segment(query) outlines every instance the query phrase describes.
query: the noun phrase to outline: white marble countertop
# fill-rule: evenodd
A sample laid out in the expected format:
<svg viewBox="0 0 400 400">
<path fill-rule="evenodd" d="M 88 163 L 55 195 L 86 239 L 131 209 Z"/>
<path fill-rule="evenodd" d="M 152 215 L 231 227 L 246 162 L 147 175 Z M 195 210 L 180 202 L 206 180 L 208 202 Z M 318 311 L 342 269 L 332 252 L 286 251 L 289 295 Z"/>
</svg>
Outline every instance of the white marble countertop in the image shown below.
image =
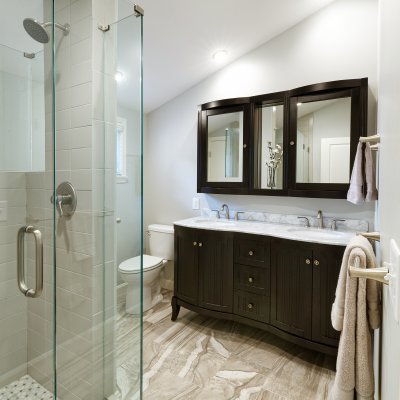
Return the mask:
<svg viewBox="0 0 400 400">
<path fill-rule="evenodd" d="M 277 224 L 271 223 L 241 220 L 237 221 L 233 220 L 204 218 L 202 217 L 195 217 L 174 222 L 174 225 L 193 228 L 210 230 L 227 231 L 242 233 L 256 234 L 306 242 L 346 246 L 349 241 L 356 233 L 351 231 L 335 231 L 328 229 L 322 229 L 302 227 L 297 225 Z"/>
</svg>

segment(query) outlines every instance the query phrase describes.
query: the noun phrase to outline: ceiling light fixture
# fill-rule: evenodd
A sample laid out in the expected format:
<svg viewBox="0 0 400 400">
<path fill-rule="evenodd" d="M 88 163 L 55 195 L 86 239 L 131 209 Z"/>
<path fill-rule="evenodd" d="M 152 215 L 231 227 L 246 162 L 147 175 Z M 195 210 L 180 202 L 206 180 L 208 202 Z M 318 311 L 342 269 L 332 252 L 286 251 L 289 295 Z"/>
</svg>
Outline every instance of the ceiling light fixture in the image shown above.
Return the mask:
<svg viewBox="0 0 400 400">
<path fill-rule="evenodd" d="M 216 62 L 220 62 L 224 61 L 227 57 L 228 55 L 228 51 L 223 49 L 216 51 L 212 56 L 212 57 Z"/>
<path fill-rule="evenodd" d="M 117 82 L 119 83 L 120 82 L 124 79 L 124 75 L 121 71 L 117 71 L 114 76 L 114 77 L 116 81 Z"/>
</svg>

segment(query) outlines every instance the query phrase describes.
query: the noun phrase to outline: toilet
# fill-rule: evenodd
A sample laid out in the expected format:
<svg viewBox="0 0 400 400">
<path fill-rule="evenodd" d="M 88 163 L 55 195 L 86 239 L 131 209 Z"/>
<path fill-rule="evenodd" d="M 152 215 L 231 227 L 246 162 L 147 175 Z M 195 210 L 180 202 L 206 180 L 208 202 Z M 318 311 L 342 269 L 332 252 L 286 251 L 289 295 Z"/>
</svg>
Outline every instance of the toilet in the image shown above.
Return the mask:
<svg viewBox="0 0 400 400">
<path fill-rule="evenodd" d="M 174 230 L 172 225 L 151 224 L 148 228 L 149 242 L 149 251 L 150 255 L 143 254 L 143 311 L 146 311 L 161 301 L 163 297 L 160 292 L 160 274 L 164 266 L 168 260 L 173 260 L 174 248 Z M 118 267 L 122 279 L 127 283 L 126 306 L 126 312 L 129 314 L 140 314 L 141 310 L 140 305 L 140 297 L 141 277 L 140 273 L 141 261 L 141 256 L 136 256 L 122 262 Z"/>
</svg>

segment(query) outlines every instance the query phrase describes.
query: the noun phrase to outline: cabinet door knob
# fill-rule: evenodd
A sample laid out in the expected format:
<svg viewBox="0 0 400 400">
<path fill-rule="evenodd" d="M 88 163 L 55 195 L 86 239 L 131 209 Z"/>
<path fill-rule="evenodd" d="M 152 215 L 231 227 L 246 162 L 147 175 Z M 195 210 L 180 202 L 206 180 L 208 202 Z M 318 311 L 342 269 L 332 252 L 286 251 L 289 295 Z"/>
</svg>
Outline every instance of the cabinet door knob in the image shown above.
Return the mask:
<svg viewBox="0 0 400 400">
<path fill-rule="evenodd" d="M 248 309 L 253 309 L 254 305 L 253 303 L 250 303 L 247 305 Z"/>
<path fill-rule="evenodd" d="M 200 247 L 204 246 L 203 245 L 202 242 L 199 242 L 198 245 Z"/>
<path fill-rule="evenodd" d="M 314 265 L 317 266 L 320 264 L 319 260 L 314 260 Z"/>
<path fill-rule="evenodd" d="M 290 145 L 292 146 L 296 143 L 294 141 L 290 141 Z"/>
<path fill-rule="evenodd" d="M 305 261 L 307 265 L 311 264 L 311 261 L 308 257 Z"/>
<path fill-rule="evenodd" d="M 193 243 L 193 246 L 197 246 L 197 242 L 195 240 Z"/>
<path fill-rule="evenodd" d="M 247 144 L 243 144 L 243 148 L 247 148 Z"/>
<path fill-rule="evenodd" d="M 254 279 L 251 277 L 249 277 L 248 280 L 249 283 L 253 283 Z"/>
<path fill-rule="evenodd" d="M 248 254 L 251 256 L 255 255 L 254 254 L 254 253 L 251 249 Z"/>
</svg>

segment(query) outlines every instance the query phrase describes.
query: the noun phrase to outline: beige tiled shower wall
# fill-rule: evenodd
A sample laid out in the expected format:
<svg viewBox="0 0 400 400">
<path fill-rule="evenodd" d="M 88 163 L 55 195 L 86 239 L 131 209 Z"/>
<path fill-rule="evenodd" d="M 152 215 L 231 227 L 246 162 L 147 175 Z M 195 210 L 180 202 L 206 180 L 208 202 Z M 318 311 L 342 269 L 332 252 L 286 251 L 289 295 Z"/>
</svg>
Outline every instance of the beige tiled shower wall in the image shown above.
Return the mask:
<svg viewBox="0 0 400 400">
<path fill-rule="evenodd" d="M 71 25 L 70 35 L 64 36 L 61 32 L 57 32 L 56 62 L 56 186 L 63 181 L 70 181 L 77 191 L 78 205 L 74 216 L 68 220 L 58 218 L 56 226 L 56 272 L 57 356 L 58 398 L 63 399 L 103 399 L 113 393 L 115 387 L 114 346 L 115 292 L 114 229 L 114 184 L 115 80 L 106 78 L 104 60 L 113 57 L 110 53 L 105 54 L 104 34 L 96 28 L 115 13 L 114 1 L 103 1 L 74 0 L 68 1 L 56 1 L 56 19 L 58 23 Z M 51 46 L 45 48 L 46 97 L 46 173 L 28 173 L 26 177 L 27 191 L 27 216 L 44 232 L 45 244 L 45 289 L 42 297 L 28 302 L 28 371 L 30 375 L 52 391 L 53 333 L 52 329 L 53 313 L 53 252 L 51 190 L 52 186 L 52 145 L 51 112 L 52 108 L 51 81 Z M 33 247 L 28 250 L 31 269 L 33 264 Z M 51 6 L 45 5 L 47 12 L 51 10 Z M 113 40 L 110 33 L 107 40 Z"/>
<path fill-rule="evenodd" d="M 26 206 L 25 174 L 20 172 L 0 172 L 0 201 L 8 201 L 7 221 L 0 221 L 0 338 L 0 387 L 25 374 L 27 370 L 26 364 L 27 344 L 27 301 L 17 288 L 16 250 L 17 230 L 25 224 Z"/>
</svg>

